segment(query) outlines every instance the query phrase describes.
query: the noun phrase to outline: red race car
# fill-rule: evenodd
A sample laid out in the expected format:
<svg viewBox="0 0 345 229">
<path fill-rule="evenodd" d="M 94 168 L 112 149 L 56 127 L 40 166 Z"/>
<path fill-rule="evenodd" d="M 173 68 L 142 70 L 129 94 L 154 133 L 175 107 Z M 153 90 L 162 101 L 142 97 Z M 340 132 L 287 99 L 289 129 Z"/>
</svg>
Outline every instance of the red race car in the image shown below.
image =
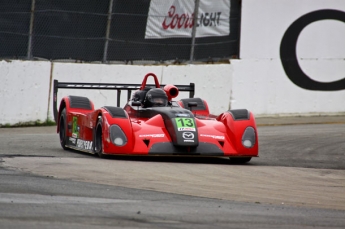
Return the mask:
<svg viewBox="0 0 345 229">
<path fill-rule="evenodd" d="M 166 155 L 220 157 L 229 157 L 234 163 L 245 163 L 258 156 L 258 138 L 255 120 L 253 114 L 245 109 L 230 110 L 218 115 L 209 114 L 208 104 L 204 99 L 194 98 L 194 84 L 186 85 L 160 85 L 155 74 L 149 72 L 144 78 L 141 84 L 70 83 L 54 81 L 54 117 L 56 122 L 62 148 L 65 149 L 69 148 L 86 152 L 97 154 L 101 157 L 108 155 Z M 108 89 L 117 90 L 117 106 L 104 106 L 96 110 L 92 101 L 85 97 L 77 96 L 67 96 L 62 99 L 57 111 L 57 96 L 58 88 L 71 89 Z M 119 107 L 121 91 L 127 90 L 128 101 L 124 108 Z M 189 92 L 189 98 L 173 101 L 178 95 L 180 90 Z M 146 85 L 147 80 L 151 75 L 154 79 L 155 85 Z M 136 90 L 132 97 L 131 94 L 133 90 Z"/>
</svg>

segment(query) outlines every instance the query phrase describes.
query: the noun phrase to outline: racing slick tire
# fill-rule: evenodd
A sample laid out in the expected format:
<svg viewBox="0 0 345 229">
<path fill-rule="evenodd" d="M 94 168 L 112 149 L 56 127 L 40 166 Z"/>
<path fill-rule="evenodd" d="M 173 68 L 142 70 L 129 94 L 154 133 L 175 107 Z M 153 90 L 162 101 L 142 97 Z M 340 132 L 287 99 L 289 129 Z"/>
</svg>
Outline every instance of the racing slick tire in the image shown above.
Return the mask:
<svg viewBox="0 0 345 229">
<path fill-rule="evenodd" d="M 102 129 L 102 119 L 103 118 L 99 117 L 96 126 L 94 136 L 94 142 L 93 147 L 94 153 L 98 155 L 101 158 L 105 158 L 105 155 L 103 154 L 102 141 L 103 136 Z"/>
<path fill-rule="evenodd" d="M 233 164 L 244 164 L 250 161 L 251 159 L 251 157 L 230 157 L 230 162 Z"/>
<path fill-rule="evenodd" d="M 67 142 L 67 132 L 66 109 L 64 108 L 61 113 L 60 117 L 59 126 L 59 135 L 61 147 L 65 150 L 67 150 L 66 144 Z"/>
</svg>

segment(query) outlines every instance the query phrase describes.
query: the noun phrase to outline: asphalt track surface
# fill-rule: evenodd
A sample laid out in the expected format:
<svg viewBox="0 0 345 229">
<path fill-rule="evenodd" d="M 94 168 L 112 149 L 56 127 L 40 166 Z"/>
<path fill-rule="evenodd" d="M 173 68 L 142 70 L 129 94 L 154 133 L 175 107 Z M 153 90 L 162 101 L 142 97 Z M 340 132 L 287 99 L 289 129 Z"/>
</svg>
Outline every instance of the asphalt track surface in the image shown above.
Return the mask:
<svg viewBox="0 0 345 229">
<path fill-rule="evenodd" d="M 245 165 L 230 164 L 227 158 L 140 157 L 113 157 L 109 159 L 100 159 L 95 156 L 61 149 L 55 127 L 0 128 L 0 228 L 170 228 L 345 228 L 345 119 L 339 117 L 335 119 L 282 119 L 272 120 L 258 119 L 260 157 Z"/>
</svg>

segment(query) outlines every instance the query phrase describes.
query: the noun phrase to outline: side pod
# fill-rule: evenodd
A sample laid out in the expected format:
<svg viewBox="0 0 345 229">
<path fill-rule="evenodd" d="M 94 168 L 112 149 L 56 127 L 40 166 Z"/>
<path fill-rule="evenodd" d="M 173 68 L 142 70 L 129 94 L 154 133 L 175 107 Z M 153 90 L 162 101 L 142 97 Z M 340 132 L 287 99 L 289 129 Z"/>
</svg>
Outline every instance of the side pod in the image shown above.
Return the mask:
<svg viewBox="0 0 345 229">
<path fill-rule="evenodd" d="M 58 113 L 55 118 L 56 118 L 57 128 L 57 132 L 59 132 L 59 125 L 61 113 L 63 110 L 64 109 L 66 110 L 66 114 L 68 114 L 71 112 L 83 112 L 88 111 L 90 112 L 94 110 L 94 106 L 93 102 L 88 99 L 87 97 L 77 96 L 70 96 L 72 95 L 64 97 L 62 100 L 61 100 L 59 108 Z"/>
<path fill-rule="evenodd" d="M 101 154 L 127 154 L 133 151 L 134 143 L 133 132 L 131 123 L 127 113 L 123 108 L 109 106 L 105 106 L 100 109 L 102 113 L 102 119 L 101 138 L 97 138 L 95 135 L 95 139 L 101 139 L 103 145 Z"/>
<path fill-rule="evenodd" d="M 244 156 L 253 157 L 258 156 L 258 136 L 256 124 L 254 116 L 251 112 L 245 109 L 240 109 L 236 110 L 230 110 L 221 114 L 216 119 L 221 122 L 226 126 L 226 130 L 229 137 L 233 140 L 236 150 L 239 154 L 239 156 Z"/>
</svg>

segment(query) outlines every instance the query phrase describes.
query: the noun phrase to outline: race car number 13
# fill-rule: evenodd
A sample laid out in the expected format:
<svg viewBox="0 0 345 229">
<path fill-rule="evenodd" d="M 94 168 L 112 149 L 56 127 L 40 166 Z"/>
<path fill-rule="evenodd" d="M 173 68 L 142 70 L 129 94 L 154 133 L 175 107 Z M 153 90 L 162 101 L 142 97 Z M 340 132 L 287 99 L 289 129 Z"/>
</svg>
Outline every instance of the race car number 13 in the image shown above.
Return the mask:
<svg viewBox="0 0 345 229">
<path fill-rule="evenodd" d="M 183 128 L 187 127 L 191 128 L 195 128 L 194 121 L 192 118 L 175 118 L 176 123 L 178 128 Z"/>
</svg>

